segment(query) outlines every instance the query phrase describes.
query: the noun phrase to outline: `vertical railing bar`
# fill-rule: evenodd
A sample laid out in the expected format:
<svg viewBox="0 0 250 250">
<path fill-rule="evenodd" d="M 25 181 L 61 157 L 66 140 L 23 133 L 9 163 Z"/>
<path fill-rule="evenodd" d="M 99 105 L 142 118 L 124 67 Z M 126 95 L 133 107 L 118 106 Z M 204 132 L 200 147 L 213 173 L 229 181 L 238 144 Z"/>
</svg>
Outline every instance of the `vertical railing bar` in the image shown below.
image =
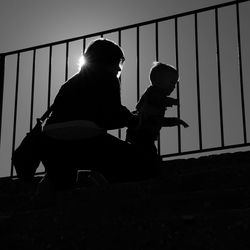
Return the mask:
<svg viewBox="0 0 250 250">
<path fill-rule="evenodd" d="M 156 57 L 156 61 L 159 61 L 159 35 L 158 22 L 156 22 L 155 25 L 155 43 L 156 55 L 155 55 Z"/>
<path fill-rule="evenodd" d="M 121 46 L 121 30 L 119 30 L 118 33 L 118 45 Z"/>
<path fill-rule="evenodd" d="M 86 44 L 86 38 L 83 38 L 83 42 L 82 46 L 83 50 L 82 49 L 83 53 L 85 52 Z"/>
<path fill-rule="evenodd" d="M 34 101 L 34 95 L 35 79 L 35 72 L 36 56 L 36 49 L 34 49 L 33 52 L 33 56 L 32 73 L 32 77 L 31 94 L 31 100 L 30 117 L 30 132 L 33 126 L 33 117 Z"/>
<path fill-rule="evenodd" d="M 175 21 L 175 50 L 176 56 L 176 67 L 178 74 L 179 72 L 179 59 L 178 42 L 178 19 L 176 16 Z M 177 115 L 179 119 L 180 117 L 180 101 L 179 97 L 180 97 L 179 85 L 178 83 L 176 88 L 177 92 L 177 100 L 178 98 Z M 181 150 L 181 130 L 180 125 L 177 127 L 178 131 L 178 151 L 180 154 Z"/>
<path fill-rule="evenodd" d="M 66 42 L 66 55 L 65 70 L 65 81 L 67 81 L 68 77 L 68 71 L 69 57 L 69 42 Z"/>
<path fill-rule="evenodd" d="M 136 46 L 137 54 L 137 66 L 136 64 L 137 72 L 137 102 L 139 101 L 140 95 L 140 28 L 138 25 L 136 28 L 136 38 L 137 48 Z"/>
<path fill-rule="evenodd" d="M 223 116 L 222 99 L 221 81 L 221 77 L 220 60 L 220 50 L 219 33 L 218 16 L 218 10 L 216 7 L 215 12 L 215 17 L 216 35 L 216 44 L 217 62 L 218 78 L 218 82 L 219 100 L 220 117 L 220 121 L 221 137 L 221 146 L 224 147 L 224 133 Z"/>
<path fill-rule="evenodd" d="M 11 156 L 13 154 L 15 147 L 16 136 L 16 132 L 17 114 L 18 97 L 19 85 L 19 76 L 20 58 L 20 53 L 18 53 L 17 56 L 16 73 L 16 79 L 15 94 L 14 111 L 13 131 L 12 142 L 12 152 Z M 11 163 L 11 171 L 10 176 L 13 177 L 14 167 L 12 161 Z"/>
<path fill-rule="evenodd" d="M 121 48 L 121 30 L 119 30 L 118 33 L 118 44 Z M 118 129 L 118 138 L 121 139 L 121 129 Z M 121 84 L 122 79 L 121 78 L 121 74 L 119 77 L 120 82 Z"/>
<path fill-rule="evenodd" d="M 236 5 L 236 9 L 237 25 L 237 33 L 238 51 L 239 69 L 240 76 L 240 80 L 241 98 L 242 113 L 243 131 L 244 143 L 247 143 L 247 138 L 246 125 L 245 110 L 244 93 L 243 77 L 242 64 L 242 59 L 241 42 L 240 24 L 239 3 L 237 1 Z"/>
<path fill-rule="evenodd" d="M 199 68 L 199 52 L 198 35 L 198 19 L 197 14 L 196 12 L 194 16 L 195 18 L 195 42 L 196 60 L 196 73 L 197 89 L 197 93 L 198 117 L 199 136 L 199 149 L 202 150 L 202 136 L 201 119 L 201 111 L 200 94 L 200 85 Z"/>
<path fill-rule="evenodd" d="M 51 76 L 52 60 L 52 46 L 50 46 L 49 49 L 49 65 L 48 80 L 48 93 L 47 108 L 51 107 L 50 106 L 51 96 Z"/>
<path fill-rule="evenodd" d="M 155 55 L 156 61 L 159 61 L 159 35 L 158 22 L 156 22 L 155 25 Z M 161 153 L 161 150 L 160 133 L 157 139 L 157 143 L 158 155 L 162 154 Z"/>
<path fill-rule="evenodd" d="M 2 128 L 2 120 L 3 106 L 3 102 L 4 86 L 5 69 L 5 57 L 4 55 L 0 55 L 0 146 L 1 148 Z"/>
</svg>

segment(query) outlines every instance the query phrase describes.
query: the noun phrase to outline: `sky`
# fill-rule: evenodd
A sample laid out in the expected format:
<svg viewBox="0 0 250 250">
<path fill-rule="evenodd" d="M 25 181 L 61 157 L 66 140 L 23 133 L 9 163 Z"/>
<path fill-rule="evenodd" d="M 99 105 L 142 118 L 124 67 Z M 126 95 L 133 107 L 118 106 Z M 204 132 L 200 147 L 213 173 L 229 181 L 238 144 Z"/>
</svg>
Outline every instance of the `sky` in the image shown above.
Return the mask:
<svg viewBox="0 0 250 250">
<path fill-rule="evenodd" d="M 217 4 L 230 2 L 225 0 L 211 0 L 207 1 L 195 0 L 146 0 L 142 1 L 134 0 L 123 1 L 119 0 L 87 0 L 83 1 L 77 0 L 45 0 L 41 1 L 33 0 L 0 0 L 0 53 L 10 51 L 84 35 L 176 14 Z M 212 147 L 220 144 L 220 138 L 218 106 L 218 81 L 216 63 L 216 56 L 214 20 L 211 14 L 199 15 L 199 48 L 200 62 L 201 103 L 203 142 L 204 147 Z M 240 107 L 240 96 L 236 38 L 236 32 L 234 10 L 230 9 L 220 12 L 220 43 L 224 45 L 221 50 L 221 66 L 223 94 L 224 119 L 226 144 L 240 143 L 242 139 Z M 198 138 L 196 73 L 194 39 L 193 18 L 185 17 L 179 21 L 179 67 L 181 78 L 180 84 L 181 116 L 191 127 L 182 131 L 182 150 L 198 149 Z M 0 175 L 4 176 L 9 173 L 9 164 L 12 132 L 10 128 L 13 123 L 13 117 L 15 77 L 13 70 L 16 64 L 16 59 L 13 55 L 6 62 L 3 122 L 2 129 L 3 133 L 0 154 L 0 162 L 1 166 Z M 17 135 L 16 144 L 18 144 L 29 127 L 29 113 L 30 87 L 32 60 L 32 54 L 26 52 L 21 58 L 19 81 L 20 85 L 17 116 Z M 135 67 L 136 67 L 134 31 L 125 31 L 122 35 L 122 46 L 125 52 L 126 59 L 122 76 L 122 103 L 132 110 L 136 103 L 135 87 L 136 83 Z M 48 70 L 47 65 L 48 50 L 37 51 L 36 79 L 34 115 L 34 119 L 46 110 L 46 87 L 44 83 L 44 75 L 47 81 Z M 148 72 L 155 58 L 153 26 L 141 30 L 141 48 L 140 83 L 142 92 L 148 85 Z M 164 23 L 159 25 L 159 59 L 175 66 L 176 60 L 175 56 L 173 24 Z M 55 96 L 64 79 L 64 47 L 56 46 L 53 51 L 52 96 Z M 244 52 L 243 65 L 245 82 L 250 76 L 247 69 L 250 61 L 248 19 L 250 8 L 250 4 L 246 4 L 241 10 L 243 14 L 242 21 L 242 34 L 244 38 L 241 45 Z M 176 128 L 163 129 L 161 133 L 162 138 L 161 142 L 162 152 L 175 153 L 177 149 L 177 132 Z M 77 72 L 77 61 L 79 57 L 81 44 L 76 42 L 70 46 L 70 58 L 69 77 Z M 250 124 L 250 109 L 246 110 L 248 124 Z M 245 92 L 250 93 L 250 86 L 245 83 Z M 245 93 L 245 97 L 250 107 L 250 95 Z M 176 116 L 176 110 L 170 110 L 169 115 Z M 112 35 L 108 38 L 116 40 L 118 38 Z"/>
<path fill-rule="evenodd" d="M 127 25 L 152 19 L 167 16 L 178 13 L 208 6 L 221 3 L 230 2 L 227 0 L 211 0 L 207 1 L 195 0 L 157 0 L 153 1 L 149 0 L 84 0 L 45 0 L 41 1 L 35 0 L 0 0 L 0 30 L 1 34 L 0 45 L 0 52 L 4 52 L 17 49 L 69 38 Z"/>
</svg>

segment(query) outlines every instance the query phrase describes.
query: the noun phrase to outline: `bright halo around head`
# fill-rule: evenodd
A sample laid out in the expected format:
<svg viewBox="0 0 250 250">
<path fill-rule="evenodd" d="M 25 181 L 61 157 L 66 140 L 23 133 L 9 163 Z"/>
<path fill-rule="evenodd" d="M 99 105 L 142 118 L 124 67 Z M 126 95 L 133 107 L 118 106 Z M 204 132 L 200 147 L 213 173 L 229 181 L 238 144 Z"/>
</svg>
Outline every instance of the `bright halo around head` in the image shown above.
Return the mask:
<svg viewBox="0 0 250 250">
<path fill-rule="evenodd" d="M 85 59 L 84 55 L 83 55 L 79 58 L 78 63 L 79 71 L 85 64 L 86 66 L 86 57 Z"/>
</svg>

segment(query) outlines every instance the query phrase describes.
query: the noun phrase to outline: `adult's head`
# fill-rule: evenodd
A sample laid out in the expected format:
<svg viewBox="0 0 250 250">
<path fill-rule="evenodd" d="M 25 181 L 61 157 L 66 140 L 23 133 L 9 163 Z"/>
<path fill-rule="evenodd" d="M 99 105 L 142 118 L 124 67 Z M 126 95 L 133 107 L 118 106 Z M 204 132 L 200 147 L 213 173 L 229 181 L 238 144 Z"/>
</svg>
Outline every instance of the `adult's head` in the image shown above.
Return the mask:
<svg viewBox="0 0 250 250">
<path fill-rule="evenodd" d="M 89 44 L 84 53 L 84 57 L 86 62 L 86 66 L 88 67 L 92 67 L 101 66 L 105 68 L 110 69 L 117 70 L 117 74 L 121 69 L 121 66 L 125 59 L 124 54 L 120 46 L 119 46 L 115 43 L 113 41 L 106 39 L 100 38 L 95 40 L 94 40 Z"/>
</svg>

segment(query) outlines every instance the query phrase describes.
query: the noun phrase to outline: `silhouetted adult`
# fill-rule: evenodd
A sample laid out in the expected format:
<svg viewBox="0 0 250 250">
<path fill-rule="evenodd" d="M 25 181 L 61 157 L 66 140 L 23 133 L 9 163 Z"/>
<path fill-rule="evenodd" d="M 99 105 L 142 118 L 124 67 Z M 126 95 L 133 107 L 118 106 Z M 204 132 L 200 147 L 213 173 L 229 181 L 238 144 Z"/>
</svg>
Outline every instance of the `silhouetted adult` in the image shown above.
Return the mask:
<svg viewBox="0 0 250 250">
<path fill-rule="evenodd" d="M 152 152 L 145 152 L 142 148 L 138 148 L 134 145 L 119 139 L 106 131 L 126 127 L 133 129 L 137 129 L 141 122 L 139 116 L 132 114 L 126 107 L 121 104 L 120 89 L 120 82 L 118 76 L 122 69 L 122 64 L 125 59 L 122 49 L 118 45 L 111 41 L 106 39 L 98 39 L 91 42 L 85 51 L 84 56 L 86 63 L 81 67 L 80 71 L 62 85 L 57 95 L 53 104 L 53 111 L 44 128 L 43 153 L 42 161 L 46 171 L 49 182 L 58 189 L 71 187 L 75 184 L 77 176 L 77 170 L 82 169 L 88 169 L 98 171 L 110 182 L 136 181 L 154 177 L 158 170 L 157 165 L 157 155 Z"/>
</svg>

